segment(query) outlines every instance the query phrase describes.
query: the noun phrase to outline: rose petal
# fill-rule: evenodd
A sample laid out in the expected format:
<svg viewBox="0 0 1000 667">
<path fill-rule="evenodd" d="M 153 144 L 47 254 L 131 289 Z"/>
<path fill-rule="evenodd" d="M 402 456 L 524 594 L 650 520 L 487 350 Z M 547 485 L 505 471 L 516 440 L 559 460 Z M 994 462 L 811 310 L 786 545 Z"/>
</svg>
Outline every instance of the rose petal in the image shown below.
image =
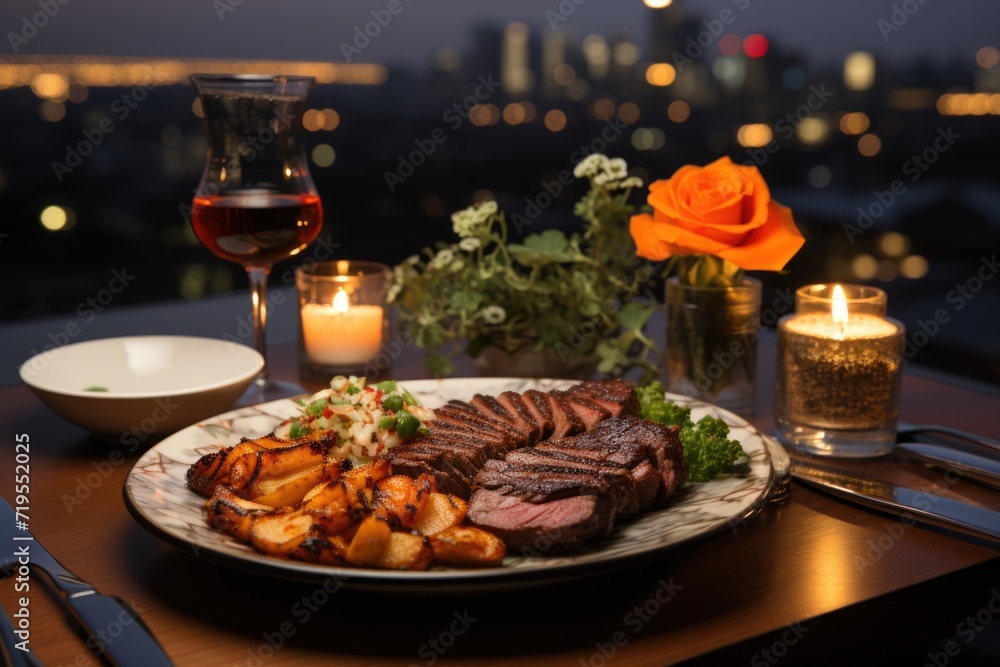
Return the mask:
<svg viewBox="0 0 1000 667">
<path fill-rule="evenodd" d="M 654 231 L 654 218 L 648 214 L 638 214 L 630 218 L 629 230 L 637 248 L 637 256 L 656 261 L 667 259 L 672 253 L 671 245 L 661 240 Z"/>
<path fill-rule="evenodd" d="M 749 233 L 743 244 L 718 251 L 715 254 L 736 264 L 745 270 L 761 270 L 780 271 L 802 246 L 806 242 L 796 226 L 790 209 L 771 200 L 768 207 L 767 222 Z"/>
</svg>

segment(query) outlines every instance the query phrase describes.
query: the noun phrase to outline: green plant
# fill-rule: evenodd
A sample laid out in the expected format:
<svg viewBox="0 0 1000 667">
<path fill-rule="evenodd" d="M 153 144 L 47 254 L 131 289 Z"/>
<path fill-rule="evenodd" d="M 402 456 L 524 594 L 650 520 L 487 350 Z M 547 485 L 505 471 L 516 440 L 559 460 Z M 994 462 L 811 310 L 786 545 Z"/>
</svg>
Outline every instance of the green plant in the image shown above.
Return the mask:
<svg viewBox="0 0 1000 667">
<path fill-rule="evenodd" d="M 506 217 L 492 200 L 456 213 L 451 217 L 459 242 L 425 250 L 396 266 L 387 299 L 400 311 L 400 328 L 429 353 L 424 362 L 435 376 L 447 376 L 454 372 L 453 355 L 463 352 L 474 358 L 489 346 L 507 351 L 552 349 L 561 357 L 593 357 L 603 374 L 620 374 L 632 368 L 642 368 L 650 375 L 658 370 L 650 358 L 659 352 L 642 330 L 656 306 L 632 299 L 642 293 L 654 270 L 640 263 L 628 229 L 628 221 L 635 208 L 627 201 L 634 187 L 642 185 L 640 179 L 628 176 L 626 161 L 595 154 L 582 160 L 573 172 L 579 178 L 587 177 L 590 187 L 573 209 L 584 222 L 582 233 L 567 233 L 552 229 L 528 235 L 521 244 L 510 242 Z"/>
</svg>

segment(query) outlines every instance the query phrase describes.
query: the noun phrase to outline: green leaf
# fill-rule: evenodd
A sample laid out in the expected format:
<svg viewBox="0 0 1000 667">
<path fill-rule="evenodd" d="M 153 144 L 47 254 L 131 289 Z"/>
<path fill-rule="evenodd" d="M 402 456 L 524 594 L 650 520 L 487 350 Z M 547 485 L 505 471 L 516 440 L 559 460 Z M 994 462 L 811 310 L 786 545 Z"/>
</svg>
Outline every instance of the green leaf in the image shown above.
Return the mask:
<svg viewBox="0 0 1000 667">
<path fill-rule="evenodd" d="M 454 293 L 450 301 L 449 308 L 451 312 L 464 312 L 469 316 L 478 311 L 483 302 L 483 295 L 479 292 L 466 289 Z"/>
<path fill-rule="evenodd" d="M 653 305 L 645 305 L 636 301 L 628 301 L 620 308 L 616 314 L 616 319 L 623 328 L 630 331 L 641 331 L 657 308 Z"/>
<path fill-rule="evenodd" d="M 450 358 L 440 355 L 429 354 L 423 359 L 423 363 L 428 369 L 434 377 L 447 377 L 452 375 L 455 370 L 454 364 Z"/>
<path fill-rule="evenodd" d="M 523 244 L 510 244 L 507 249 L 517 261 L 526 266 L 542 266 L 549 263 L 572 262 L 577 260 L 577 256 L 574 252 L 569 240 L 562 231 L 549 229 L 539 234 L 532 234 L 526 237 Z"/>
</svg>

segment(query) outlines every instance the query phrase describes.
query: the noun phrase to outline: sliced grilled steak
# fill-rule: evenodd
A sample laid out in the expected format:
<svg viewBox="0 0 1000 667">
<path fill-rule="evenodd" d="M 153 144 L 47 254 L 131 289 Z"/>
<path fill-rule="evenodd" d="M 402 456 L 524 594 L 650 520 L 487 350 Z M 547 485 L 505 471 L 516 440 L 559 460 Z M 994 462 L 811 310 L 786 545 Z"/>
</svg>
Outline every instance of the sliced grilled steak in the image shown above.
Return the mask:
<svg viewBox="0 0 1000 667">
<path fill-rule="evenodd" d="M 634 387 L 629 382 L 619 379 L 606 381 L 584 381 L 566 390 L 571 394 L 586 396 L 603 407 L 614 417 L 639 414 L 640 406 Z"/>
<path fill-rule="evenodd" d="M 590 430 L 599 422 L 610 416 L 610 412 L 588 397 L 563 391 L 556 390 L 551 393 L 563 400 L 566 404 L 570 406 L 583 423 L 586 430 Z"/>
<path fill-rule="evenodd" d="M 579 434 L 586 430 L 584 424 L 573 409 L 558 396 L 553 393 L 547 393 L 535 392 L 548 400 L 554 426 L 551 438 L 560 438 Z M 525 395 L 530 395 L 536 390 L 529 390 Z M 532 395 L 532 400 L 539 400 L 536 396 Z"/>
<path fill-rule="evenodd" d="M 432 430 L 436 429 L 443 425 L 448 425 L 459 431 L 463 431 L 475 437 L 481 437 L 502 443 L 508 450 L 518 447 L 518 440 L 513 437 L 508 430 L 499 428 L 488 422 L 484 418 L 474 419 L 468 414 L 446 408 L 435 409 L 436 418 Z"/>
<path fill-rule="evenodd" d="M 422 451 L 417 447 L 410 449 L 410 444 L 404 444 L 392 450 L 388 455 L 391 474 L 405 475 L 416 479 L 423 473 L 433 478 L 439 492 L 453 494 L 464 499 L 469 497 L 471 484 L 468 478 L 454 466 L 450 455 L 445 452 Z"/>
<path fill-rule="evenodd" d="M 512 438 L 518 447 L 527 445 L 527 439 L 522 432 L 510 425 L 501 421 L 487 416 L 469 404 L 461 401 L 451 400 L 443 407 L 435 409 L 435 413 L 440 420 L 442 415 L 459 419 L 463 419 L 479 427 L 489 427 Z"/>
<path fill-rule="evenodd" d="M 633 479 L 629 470 L 616 464 L 582 458 L 566 452 L 546 451 L 535 448 L 526 448 L 510 453 L 503 462 L 509 466 L 518 466 L 530 471 L 553 471 L 563 473 L 581 473 L 593 476 L 605 476 L 612 480 L 608 493 L 612 499 L 616 516 L 636 513 L 640 508 L 640 498 Z"/>
<path fill-rule="evenodd" d="M 534 420 L 541 429 L 540 438 L 542 440 L 548 439 L 553 433 L 554 427 L 553 417 L 550 403 L 546 394 L 535 390 L 529 390 L 522 395 L 522 401 L 531 414 Z"/>
<path fill-rule="evenodd" d="M 537 442 L 540 430 L 534 422 L 525 416 L 510 404 L 506 404 L 497 397 L 476 394 L 470 404 L 484 415 L 513 427 L 525 438 L 525 445 L 529 446 Z M 519 399 L 521 395 L 513 394 Z M 527 410 L 522 406 L 522 411 Z M 513 392 L 504 392 L 508 394 Z"/>
<path fill-rule="evenodd" d="M 630 442 L 644 444 L 655 453 L 657 469 L 661 475 L 663 484 L 660 494 L 661 499 L 669 498 L 674 492 L 687 478 L 687 466 L 683 458 L 683 448 L 679 438 L 679 428 L 675 426 L 668 426 L 632 416 L 608 420 L 599 424 L 588 434 L 588 438 L 600 438 L 610 443 L 621 444 Z"/>
<path fill-rule="evenodd" d="M 511 391 L 507 391 L 500 394 L 497 400 L 516 421 L 520 429 L 526 433 L 528 439 L 527 446 L 535 445 L 541 438 L 542 428 L 536 421 L 520 394 Z"/>
<path fill-rule="evenodd" d="M 522 549 L 526 554 L 531 551 L 544 552 L 552 546 L 566 548 L 575 546 L 588 539 L 609 533 L 613 527 L 613 515 L 609 501 L 601 496 L 589 494 L 563 498 L 539 504 L 530 503 L 516 496 L 505 495 L 498 491 L 481 489 L 474 493 L 469 503 L 468 518 L 475 525 L 502 537 L 510 549 Z"/>
<path fill-rule="evenodd" d="M 657 498 L 661 485 L 661 478 L 655 466 L 657 459 L 657 454 L 646 445 L 636 442 L 626 442 L 612 443 L 588 433 L 575 437 L 541 443 L 532 451 L 543 452 L 555 452 L 596 462 L 602 462 L 629 470 L 639 497 L 639 511 L 648 509 Z"/>
<path fill-rule="evenodd" d="M 465 421 L 458 422 L 439 420 L 432 423 L 432 431 L 437 435 L 445 435 L 452 437 L 468 438 L 473 441 L 487 443 L 500 451 L 505 452 L 515 447 L 513 440 L 507 435 L 497 431 L 482 429 Z"/>
</svg>

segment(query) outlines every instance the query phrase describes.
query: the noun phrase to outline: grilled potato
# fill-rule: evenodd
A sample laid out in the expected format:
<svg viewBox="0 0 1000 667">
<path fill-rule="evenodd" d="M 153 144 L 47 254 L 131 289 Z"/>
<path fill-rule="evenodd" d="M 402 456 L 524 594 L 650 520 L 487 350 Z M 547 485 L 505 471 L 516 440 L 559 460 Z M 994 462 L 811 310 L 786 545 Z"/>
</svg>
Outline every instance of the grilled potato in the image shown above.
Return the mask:
<svg viewBox="0 0 1000 667">
<path fill-rule="evenodd" d="M 389 466 L 388 461 L 382 457 L 374 460 L 367 464 L 354 469 L 344 474 L 343 480 L 352 509 L 359 510 L 368 510 L 371 505 L 372 495 L 376 482 L 388 474 Z"/>
<path fill-rule="evenodd" d="M 284 477 L 273 479 L 266 479 L 253 485 L 249 498 L 259 503 L 273 507 L 277 507 L 296 504 L 302 501 L 306 493 L 321 483 L 330 481 L 340 477 L 340 462 L 334 461 L 291 473 Z"/>
<path fill-rule="evenodd" d="M 406 532 L 392 532 L 389 536 L 386 546 L 372 564 L 376 567 L 387 569 L 404 570 L 423 570 L 428 568 L 433 559 L 433 552 L 427 541 L 426 537 Z"/>
<path fill-rule="evenodd" d="M 262 514 L 254 518 L 250 530 L 250 542 L 253 547 L 266 554 L 282 557 L 288 557 L 293 556 L 302 543 L 311 535 L 311 531 L 314 521 L 312 516 L 301 511 L 286 512 L 276 511 L 271 513 Z"/>
<path fill-rule="evenodd" d="M 345 553 L 345 559 L 354 565 L 365 566 L 374 565 L 388 544 L 392 534 L 388 523 L 374 516 L 368 516 L 359 526 Z"/>
<path fill-rule="evenodd" d="M 244 542 L 249 542 L 252 523 L 255 517 L 274 511 L 270 507 L 240 498 L 234 494 L 226 486 L 218 486 L 213 495 L 206 505 L 208 511 L 210 523 L 216 528 Z"/>
<path fill-rule="evenodd" d="M 505 543 L 493 534 L 471 526 L 452 526 L 428 537 L 435 561 L 451 565 L 500 565 L 506 553 Z"/>
<path fill-rule="evenodd" d="M 186 474 L 187 485 L 192 490 L 207 496 L 211 496 L 219 485 L 228 485 L 230 480 L 230 471 L 234 461 L 249 453 L 259 451 L 263 448 L 254 441 L 243 441 L 237 445 L 203 456 L 189 468 Z"/>
<path fill-rule="evenodd" d="M 280 449 L 267 449 L 261 448 L 241 455 L 233 461 L 229 469 L 228 485 L 237 494 L 245 497 L 252 493 L 253 487 L 266 480 L 282 478 L 292 473 L 323 464 L 327 456 L 327 448 L 318 443 L 308 442 Z M 303 495 L 308 488 L 303 491 Z"/>
<path fill-rule="evenodd" d="M 430 493 L 422 508 L 416 513 L 411 528 L 424 535 L 432 535 L 450 527 L 459 525 L 464 521 L 467 511 L 467 502 L 451 494 Z"/>
<path fill-rule="evenodd" d="M 434 488 L 434 484 L 430 477 L 422 475 L 417 480 L 401 475 L 393 475 L 382 478 L 376 482 L 372 497 L 372 511 L 374 515 L 384 519 L 394 528 L 409 528 L 413 525 L 414 519 L 426 503 Z"/>
</svg>

